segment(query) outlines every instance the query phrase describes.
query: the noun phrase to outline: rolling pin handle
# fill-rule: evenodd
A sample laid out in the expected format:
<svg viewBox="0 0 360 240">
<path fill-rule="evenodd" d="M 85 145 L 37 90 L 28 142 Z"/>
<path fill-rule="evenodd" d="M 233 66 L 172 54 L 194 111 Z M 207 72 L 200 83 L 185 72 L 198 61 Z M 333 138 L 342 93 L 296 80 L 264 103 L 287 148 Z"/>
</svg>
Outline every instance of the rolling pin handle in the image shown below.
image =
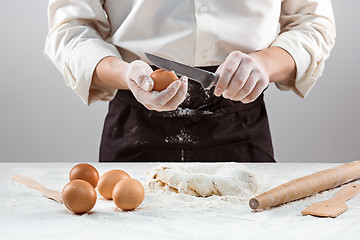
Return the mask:
<svg viewBox="0 0 360 240">
<path fill-rule="evenodd" d="M 250 208 L 255 210 L 259 207 L 259 203 L 255 198 L 251 198 L 253 199 L 250 199 L 249 204 Z"/>
</svg>

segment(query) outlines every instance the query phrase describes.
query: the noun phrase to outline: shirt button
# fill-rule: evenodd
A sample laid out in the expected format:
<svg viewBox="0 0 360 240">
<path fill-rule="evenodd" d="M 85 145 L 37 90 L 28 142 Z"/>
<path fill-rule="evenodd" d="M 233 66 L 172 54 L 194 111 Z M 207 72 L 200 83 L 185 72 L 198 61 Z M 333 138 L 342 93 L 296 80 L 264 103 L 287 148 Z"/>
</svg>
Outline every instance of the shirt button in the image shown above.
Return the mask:
<svg viewBox="0 0 360 240">
<path fill-rule="evenodd" d="M 201 55 L 203 58 L 207 58 L 208 56 L 208 51 L 204 50 L 205 51 L 202 51 Z"/>
<path fill-rule="evenodd" d="M 202 14 L 203 13 L 208 12 L 209 8 L 205 5 L 202 5 L 199 10 Z"/>
</svg>

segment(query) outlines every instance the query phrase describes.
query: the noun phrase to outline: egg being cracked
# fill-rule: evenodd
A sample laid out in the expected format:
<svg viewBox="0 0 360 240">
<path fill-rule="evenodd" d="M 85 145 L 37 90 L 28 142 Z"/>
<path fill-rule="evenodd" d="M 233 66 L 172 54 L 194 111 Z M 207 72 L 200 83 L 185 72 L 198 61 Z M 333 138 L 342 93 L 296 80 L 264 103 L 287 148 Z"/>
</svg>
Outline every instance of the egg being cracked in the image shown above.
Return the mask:
<svg viewBox="0 0 360 240">
<path fill-rule="evenodd" d="M 159 70 L 156 70 L 150 75 L 154 82 L 154 85 L 153 90 L 156 91 L 160 92 L 164 90 L 173 82 L 179 79 L 175 73 L 171 71 L 167 71 L 162 69 L 157 69 Z"/>
</svg>

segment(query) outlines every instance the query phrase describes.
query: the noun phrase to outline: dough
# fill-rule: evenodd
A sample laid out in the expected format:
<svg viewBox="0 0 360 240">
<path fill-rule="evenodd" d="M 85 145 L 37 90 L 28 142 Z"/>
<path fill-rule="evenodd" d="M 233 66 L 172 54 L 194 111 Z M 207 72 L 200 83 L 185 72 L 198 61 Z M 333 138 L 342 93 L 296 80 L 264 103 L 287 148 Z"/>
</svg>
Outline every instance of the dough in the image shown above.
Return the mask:
<svg viewBox="0 0 360 240">
<path fill-rule="evenodd" d="M 228 195 L 244 197 L 252 197 L 257 191 L 257 182 L 254 175 L 248 172 L 242 164 L 236 163 L 210 163 L 206 164 L 202 163 L 165 163 L 159 165 L 148 172 L 147 179 L 147 186 L 149 189 L 169 191 L 197 196 L 206 197 L 214 195 L 223 196 Z"/>
</svg>

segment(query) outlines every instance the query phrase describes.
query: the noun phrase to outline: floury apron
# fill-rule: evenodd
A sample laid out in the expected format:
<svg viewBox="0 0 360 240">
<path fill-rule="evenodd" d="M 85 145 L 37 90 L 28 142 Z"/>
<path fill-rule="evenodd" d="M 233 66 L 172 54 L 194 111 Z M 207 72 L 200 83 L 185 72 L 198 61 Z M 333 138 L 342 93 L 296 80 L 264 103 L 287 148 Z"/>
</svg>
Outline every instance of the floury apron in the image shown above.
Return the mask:
<svg viewBox="0 0 360 240">
<path fill-rule="evenodd" d="M 254 102 L 246 104 L 218 97 L 213 94 L 214 88 L 210 90 L 204 90 L 199 83 L 189 80 L 188 94 L 184 102 L 175 111 L 161 112 L 147 110 L 142 104 L 137 101 L 129 90 L 119 90 L 114 98 L 109 104 L 109 110 L 105 120 L 100 149 L 99 162 L 238 162 L 274 162 L 271 137 L 265 105 L 262 93 Z M 202 68 L 208 71 L 215 72 L 217 66 Z"/>
</svg>

